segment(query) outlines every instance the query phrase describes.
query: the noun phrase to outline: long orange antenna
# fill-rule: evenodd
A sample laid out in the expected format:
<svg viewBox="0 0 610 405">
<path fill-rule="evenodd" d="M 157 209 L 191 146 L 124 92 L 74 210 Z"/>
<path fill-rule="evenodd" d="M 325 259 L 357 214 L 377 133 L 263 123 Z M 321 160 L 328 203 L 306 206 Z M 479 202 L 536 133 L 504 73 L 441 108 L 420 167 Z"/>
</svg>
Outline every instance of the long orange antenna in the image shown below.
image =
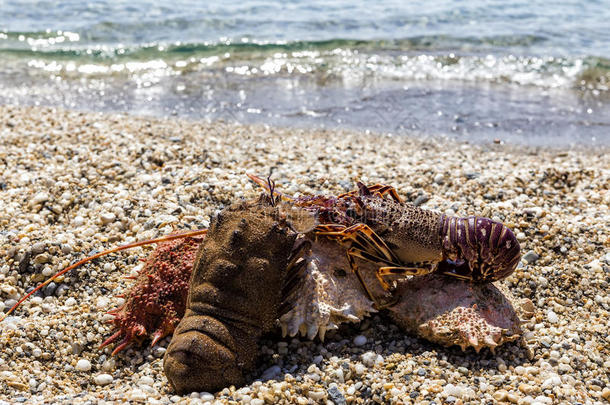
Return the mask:
<svg viewBox="0 0 610 405">
<path fill-rule="evenodd" d="M 201 229 L 199 230 L 170 235 L 154 239 L 136 242 L 120 246 L 100 252 L 91 256 L 85 258 L 75 263 L 60 271 L 28 293 L 7 311 L 0 319 L 0 323 L 7 317 L 26 300 L 32 295 L 65 273 L 97 258 L 116 252 L 131 248 L 150 244 L 163 242 L 188 237 L 207 234 L 208 229 Z"/>
</svg>

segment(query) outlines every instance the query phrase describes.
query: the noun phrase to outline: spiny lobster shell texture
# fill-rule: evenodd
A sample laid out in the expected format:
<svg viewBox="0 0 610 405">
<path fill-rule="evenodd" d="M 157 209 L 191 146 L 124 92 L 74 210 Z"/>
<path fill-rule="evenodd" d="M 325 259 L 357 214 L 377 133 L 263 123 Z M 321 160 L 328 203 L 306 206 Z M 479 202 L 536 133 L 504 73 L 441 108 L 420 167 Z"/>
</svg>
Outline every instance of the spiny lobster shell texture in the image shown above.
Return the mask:
<svg viewBox="0 0 610 405">
<path fill-rule="evenodd" d="M 346 258 L 345 251 L 334 242 L 324 239 L 310 240 L 311 247 L 305 251 L 300 260 L 303 261 L 301 271 L 292 277 L 298 277 L 297 286 L 291 293 L 284 298 L 284 306 L 291 309 L 278 318 L 284 336 L 294 336 L 299 332 L 308 338 L 313 340 L 317 335 L 323 340 L 327 330 L 336 329 L 342 322 L 358 322 L 371 313 L 376 311 L 371 300 L 367 298 L 356 276 L 352 273 Z"/>
<path fill-rule="evenodd" d="M 281 218 L 279 210 L 260 203 L 241 203 L 224 210 L 217 216 L 199 250 L 192 274 L 185 316 L 177 327 L 164 359 L 165 374 L 176 391 L 180 393 L 195 391 L 215 391 L 230 385 L 242 385 L 245 381 L 245 374 L 253 368 L 258 352 L 258 340 L 262 334 L 274 329 L 281 300 L 281 293 L 290 254 L 295 242 L 296 235 Z"/>
<path fill-rule="evenodd" d="M 396 304 L 388 308 L 391 317 L 401 329 L 430 341 L 446 346 L 458 345 L 464 350 L 471 346 L 477 351 L 484 347 L 493 349 L 499 345 L 517 339 L 521 334 L 520 321 L 509 299 L 494 284 L 475 284 L 439 274 L 431 274 L 399 280 L 395 295 L 398 300 Z M 342 322 L 358 322 L 374 310 L 371 302 L 361 287 L 355 274 L 349 270 L 344 249 L 331 242 L 320 241 L 312 243 L 312 249 L 305 257 L 309 264 L 301 271 L 302 284 L 297 293 L 291 296 L 293 308 L 279 318 L 283 334 L 293 335 L 299 332 L 312 340 L 318 331 L 322 339 L 326 330 L 335 328 Z M 378 297 L 385 293 L 374 276 L 375 264 L 358 260 L 358 266 L 365 281 Z"/>
<path fill-rule="evenodd" d="M 165 336 L 171 335 L 184 314 L 192 266 L 204 236 L 184 238 L 162 243 L 149 255 L 140 271 L 135 284 L 126 297 L 125 305 L 111 313 L 116 317 L 112 321 L 117 331 L 101 345 L 104 346 L 122 338 L 120 342 L 113 352 L 114 355 L 133 342 L 140 343 L 149 336 L 152 340 L 153 344 Z"/>
<path fill-rule="evenodd" d="M 398 303 L 388 309 L 391 317 L 400 327 L 425 339 L 446 346 L 459 345 L 463 351 L 468 347 L 472 347 L 477 351 L 486 346 L 493 351 L 498 345 L 518 339 L 522 334 L 519 317 L 508 298 L 495 286 L 490 283 L 485 284 L 471 283 L 442 275 L 430 274 L 400 281 L 396 292 L 400 297 Z"/>
</svg>

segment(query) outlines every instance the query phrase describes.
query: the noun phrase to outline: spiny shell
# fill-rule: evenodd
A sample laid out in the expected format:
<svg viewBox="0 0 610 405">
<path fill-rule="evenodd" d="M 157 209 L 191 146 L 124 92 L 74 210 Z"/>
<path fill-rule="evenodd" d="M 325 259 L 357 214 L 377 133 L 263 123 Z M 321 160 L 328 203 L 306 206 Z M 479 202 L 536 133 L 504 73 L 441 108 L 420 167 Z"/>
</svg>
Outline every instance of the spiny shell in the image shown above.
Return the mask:
<svg viewBox="0 0 610 405">
<path fill-rule="evenodd" d="M 396 293 L 400 296 L 398 303 L 388 309 L 393 320 L 403 329 L 430 341 L 446 346 L 459 345 L 463 351 L 468 347 L 472 347 L 477 351 L 486 346 L 493 351 L 498 345 L 518 339 L 522 334 L 519 317 L 508 298 L 492 283 L 482 284 L 470 283 L 450 277 L 434 274 L 400 280 Z"/>
<path fill-rule="evenodd" d="M 470 346 L 479 351 L 483 346 L 493 349 L 499 345 L 517 339 L 521 334 L 520 321 L 509 299 L 494 284 L 475 284 L 437 274 L 431 274 L 399 280 L 395 295 L 398 299 L 397 303 L 388 309 L 392 318 L 403 330 L 433 342 L 447 346 L 458 345 L 464 350 Z M 372 303 L 361 287 L 356 276 L 350 269 L 345 256 L 345 250 L 333 242 L 321 240 L 312 244 L 312 248 L 303 258 L 308 261 L 301 274 L 302 283 L 297 292 L 287 299 L 294 300 L 292 309 L 280 317 L 280 324 L 284 334 L 294 335 L 299 331 L 310 339 L 314 338 L 317 331 L 322 339 L 326 330 L 335 328 L 342 322 L 358 322 L 375 310 Z M 365 281 L 376 297 L 386 297 L 375 276 L 376 265 L 358 259 L 357 264 Z"/>
<path fill-rule="evenodd" d="M 339 324 L 345 322 L 358 322 L 375 310 L 372 302 L 361 292 L 361 286 L 357 278 L 351 271 L 344 251 L 334 242 L 322 239 L 317 241 L 310 241 L 312 247 L 307 249 L 300 260 L 304 262 L 300 275 L 300 284 L 285 298 L 286 306 L 293 309 L 280 316 L 279 321 L 283 336 L 293 336 L 300 332 L 302 336 L 313 339 L 318 335 L 323 340 L 327 330 L 336 329 Z"/>
<path fill-rule="evenodd" d="M 154 343 L 164 337 L 173 333 L 174 329 L 184 314 L 186 299 L 193 262 L 203 237 L 189 237 L 160 243 L 154 251 L 147 257 L 134 285 L 127 294 L 125 304 L 120 308 L 111 313 L 116 317 L 111 321 L 118 331 L 104 342 L 103 346 L 123 338 L 113 352 L 114 355 L 133 342 L 140 343 L 146 338 L 150 337 Z"/>
</svg>

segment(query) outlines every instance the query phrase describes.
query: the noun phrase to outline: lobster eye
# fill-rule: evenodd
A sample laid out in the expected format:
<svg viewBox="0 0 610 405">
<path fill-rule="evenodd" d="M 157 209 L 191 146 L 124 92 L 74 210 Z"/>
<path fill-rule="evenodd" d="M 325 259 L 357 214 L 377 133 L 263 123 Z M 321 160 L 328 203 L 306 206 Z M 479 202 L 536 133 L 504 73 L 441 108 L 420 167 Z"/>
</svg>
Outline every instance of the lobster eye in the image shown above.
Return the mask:
<svg viewBox="0 0 610 405">
<path fill-rule="evenodd" d="M 357 218 L 358 216 L 357 210 L 352 207 L 349 208 L 345 211 L 347 212 L 345 212 L 348 217 L 353 218 Z"/>
</svg>

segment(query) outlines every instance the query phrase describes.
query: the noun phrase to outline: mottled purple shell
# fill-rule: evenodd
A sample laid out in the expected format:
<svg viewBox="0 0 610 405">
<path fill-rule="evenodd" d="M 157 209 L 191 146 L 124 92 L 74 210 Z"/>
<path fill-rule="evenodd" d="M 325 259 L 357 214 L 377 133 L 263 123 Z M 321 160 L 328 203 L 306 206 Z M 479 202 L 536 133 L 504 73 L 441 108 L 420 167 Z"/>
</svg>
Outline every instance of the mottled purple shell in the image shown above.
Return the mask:
<svg viewBox="0 0 610 405">
<path fill-rule="evenodd" d="M 508 227 L 497 221 L 482 217 L 471 216 L 466 218 L 448 217 L 442 217 L 442 245 L 444 253 L 449 260 L 439 265 L 439 272 L 444 273 L 450 273 L 463 276 L 477 282 L 492 282 L 506 278 L 514 271 L 520 260 L 520 246 L 514 234 Z"/>
</svg>

